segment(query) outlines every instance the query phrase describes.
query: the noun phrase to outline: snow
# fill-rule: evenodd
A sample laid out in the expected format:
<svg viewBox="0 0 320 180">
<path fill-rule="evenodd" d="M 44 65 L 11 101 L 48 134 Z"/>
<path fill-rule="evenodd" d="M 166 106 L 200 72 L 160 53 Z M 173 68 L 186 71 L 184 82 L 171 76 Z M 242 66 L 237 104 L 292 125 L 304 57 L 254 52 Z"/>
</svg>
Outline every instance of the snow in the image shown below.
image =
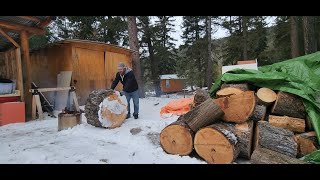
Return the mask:
<svg viewBox="0 0 320 180">
<path fill-rule="evenodd" d="M 181 77 L 180 76 L 179 78 L 177 74 L 163 74 L 165 75 L 160 75 L 160 79 L 185 79 Z"/>
<path fill-rule="evenodd" d="M 24 123 L 9 124 L 4 126 L 0 126 L 0 164 L 98 164 L 198 164 L 207 164 L 198 157 L 171 155 L 164 152 L 159 143 L 159 134 L 163 128 L 176 120 L 178 116 L 169 117 L 164 119 L 160 117 L 160 109 L 172 100 L 183 98 L 183 95 L 174 94 L 170 94 L 169 98 L 165 96 L 159 98 L 155 97 L 151 97 L 140 99 L 140 111 L 138 119 L 130 118 L 125 120 L 120 127 L 112 129 L 99 128 L 87 124 L 84 114 L 82 114 L 82 123 L 72 128 L 66 130 L 58 131 L 58 119 L 46 116 L 45 120 L 37 120 Z M 248 161 L 239 160 L 234 163 L 248 163 Z M 121 100 L 126 97 L 121 96 Z M 84 105 L 79 108 L 84 109 Z M 133 104 L 131 100 L 131 108 Z M 56 115 L 60 112 L 55 112 Z"/>
</svg>

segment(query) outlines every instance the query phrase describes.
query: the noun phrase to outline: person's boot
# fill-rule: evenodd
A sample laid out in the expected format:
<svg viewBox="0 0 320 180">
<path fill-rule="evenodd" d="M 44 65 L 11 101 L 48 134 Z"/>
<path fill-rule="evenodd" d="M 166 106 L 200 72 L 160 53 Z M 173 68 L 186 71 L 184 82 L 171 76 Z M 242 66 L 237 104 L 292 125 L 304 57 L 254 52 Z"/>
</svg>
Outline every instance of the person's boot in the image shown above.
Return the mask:
<svg viewBox="0 0 320 180">
<path fill-rule="evenodd" d="M 130 113 L 128 113 L 126 119 L 130 118 L 131 117 Z"/>
<path fill-rule="evenodd" d="M 138 114 L 134 114 L 133 113 L 134 119 L 138 119 Z"/>
</svg>

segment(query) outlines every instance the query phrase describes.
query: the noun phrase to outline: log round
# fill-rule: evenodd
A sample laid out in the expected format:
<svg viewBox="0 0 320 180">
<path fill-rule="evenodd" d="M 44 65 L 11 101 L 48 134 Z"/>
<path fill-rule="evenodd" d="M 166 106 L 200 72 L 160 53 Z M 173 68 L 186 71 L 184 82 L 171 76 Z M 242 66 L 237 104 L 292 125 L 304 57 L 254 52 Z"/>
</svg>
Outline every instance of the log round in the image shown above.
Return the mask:
<svg viewBox="0 0 320 180">
<path fill-rule="evenodd" d="M 113 128 L 118 127 L 122 124 L 126 117 L 127 112 L 126 105 L 122 103 L 117 94 L 112 90 L 108 90 L 103 89 L 99 90 L 95 90 L 90 93 L 88 98 L 87 99 L 85 107 L 85 116 L 87 119 L 87 123 L 92 125 L 96 127 L 100 127 Z"/>
<path fill-rule="evenodd" d="M 237 138 L 230 128 L 224 124 L 213 124 L 204 128 L 200 129 L 196 134 L 194 140 L 194 146 L 195 150 L 200 157 L 210 164 L 229 164 L 233 162 L 238 156 L 240 151 L 239 143 Z"/>
<path fill-rule="evenodd" d="M 244 92 L 244 91 L 238 88 L 228 87 L 223 89 L 222 89 L 218 91 L 217 90 L 216 96 L 217 98 L 222 97 L 228 97 L 228 96 L 240 94 Z"/>
<path fill-rule="evenodd" d="M 163 129 L 160 134 L 160 143 L 164 151 L 168 153 L 168 154 L 179 155 L 188 155 L 192 152 L 193 148 L 193 140 L 194 134 L 192 130 L 188 127 L 186 123 L 181 120 L 177 120 L 177 121 L 172 123 Z"/>
</svg>

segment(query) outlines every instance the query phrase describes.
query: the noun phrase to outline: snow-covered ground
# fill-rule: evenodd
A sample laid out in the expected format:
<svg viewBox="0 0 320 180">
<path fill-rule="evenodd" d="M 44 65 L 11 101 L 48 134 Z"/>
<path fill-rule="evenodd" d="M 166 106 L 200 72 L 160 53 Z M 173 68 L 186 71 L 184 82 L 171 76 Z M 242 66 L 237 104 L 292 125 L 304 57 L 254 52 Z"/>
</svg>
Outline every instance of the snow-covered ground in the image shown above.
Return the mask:
<svg viewBox="0 0 320 180">
<path fill-rule="evenodd" d="M 129 118 L 119 128 L 111 129 L 97 128 L 86 123 L 86 119 L 84 115 L 82 117 L 82 124 L 66 130 L 58 131 L 58 119 L 47 116 L 45 120 L 38 120 L 21 123 L 11 124 L 0 127 L 0 163 L 4 164 L 19 163 L 24 164 L 28 163 L 73 164 L 77 163 L 94 164 L 104 163 L 115 164 L 206 164 L 206 162 L 198 158 L 186 156 L 170 155 L 164 152 L 159 143 L 159 134 L 163 128 L 178 118 L 177 116 L 164 119 L 160 117 L 160 111 L 161 107 L 165 106 L 169 101 L 183 97 L 178 95 L 169 95 L 169 99 L 166 95 L 160 98 L 151 97 L 140 99 L 140 110 L 139 119 Z M 131 108 L 133 106 L 131 101 Z"/>
</svg>

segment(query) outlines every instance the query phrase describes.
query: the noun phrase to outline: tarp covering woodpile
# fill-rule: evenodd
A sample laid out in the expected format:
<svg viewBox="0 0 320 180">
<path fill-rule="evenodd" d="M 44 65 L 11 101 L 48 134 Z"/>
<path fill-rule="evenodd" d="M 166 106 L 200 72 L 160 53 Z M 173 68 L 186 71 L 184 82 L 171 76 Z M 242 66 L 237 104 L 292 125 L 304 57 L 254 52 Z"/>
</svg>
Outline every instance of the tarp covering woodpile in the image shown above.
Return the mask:
<svg viewBox="0 0 320 180">
<path fill-rule="evenodd" d="M 311 54 L 284 61 L 270 65 L 261 67 L 257 70 L 253 70 L 237 69 L 229 71 L 221 76 L 213 85 L 210 90 L 210 96 L 214 97 L 216 93 L 219 89 L 223 82 L 227 83 L 234 82 L 247 82 L 259 87 L 264 87 L 269 88 L 274 90 L 278 90 L 291 93 L 299 96 L 303 98 L 303 102 L 306 111 L 311 121 L 317 136 L 319 143 L 320 141 L 320 72 L 320 51 L 315 53 Z"/>
</svg>

